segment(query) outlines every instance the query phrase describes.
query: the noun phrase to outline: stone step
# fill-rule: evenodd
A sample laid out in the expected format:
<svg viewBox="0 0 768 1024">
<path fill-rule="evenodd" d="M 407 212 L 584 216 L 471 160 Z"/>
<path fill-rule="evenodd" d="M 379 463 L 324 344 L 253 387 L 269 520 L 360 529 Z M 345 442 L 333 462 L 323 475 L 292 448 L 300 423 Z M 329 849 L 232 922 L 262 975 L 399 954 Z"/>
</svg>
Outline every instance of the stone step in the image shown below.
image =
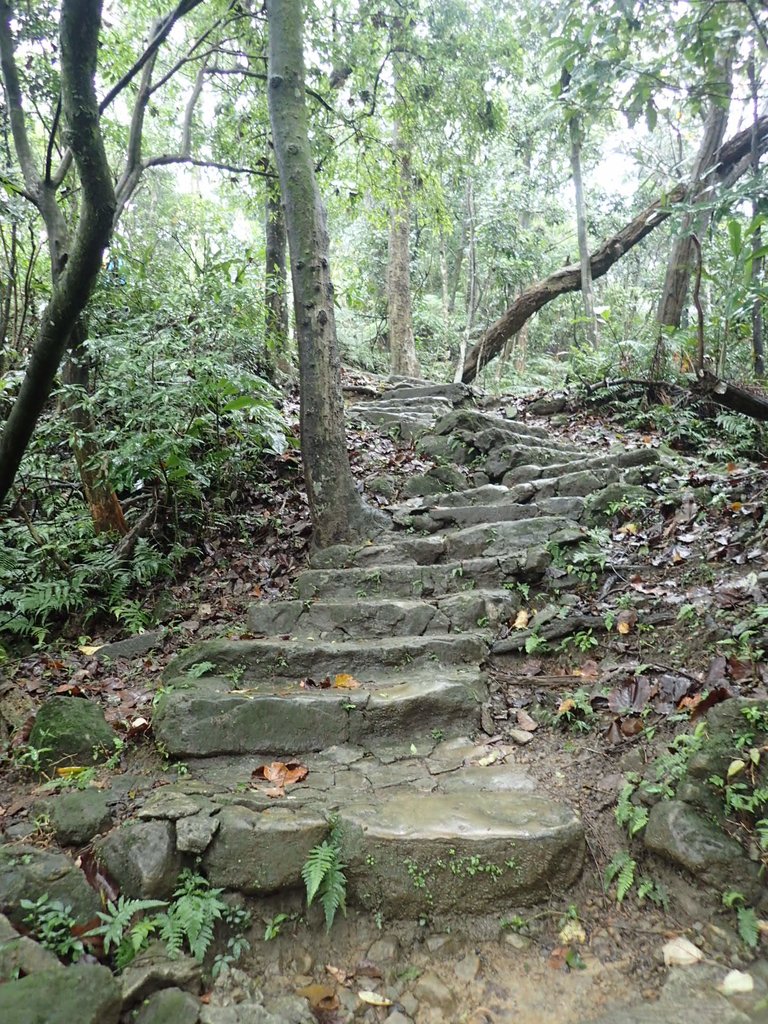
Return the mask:
<svg viewBox="0 0 768 1024">
<path fill-rule="evenodd" d="M 431 565 L 383 565 L 376 569 L 364 568 L 308 570 L 298 577 L 295 584 L 299 599 L 308 600 L 323 598 L 331 599 L 368 598 L 381 594 L 391 598 L 432 598 L 479 589 L 499 589 L 519 581 L 532 582 L 541 578 L 552 561 L 546 545 L 533 545 L 528 548 L 496 557 L 475 558 Z"/>
<path fill-rule="evenodd" d="M 421 636 L 427 634 L 477 630 L 492 627 L 518 609 L 518 596 L 506 590 L 475 590 L 430 602 L 420 600 L 392 599 L 356 599 L 352 601 L 288 601 L 262 602 L 250 608 L 248 615 L 248 630 L 254 634 L 267 636 L 287 635 L 292 638 L 345 639 L 361 637 Z"/>
<path fill-rule="evenodd" d="M 460 437 L 465 434 L 471 439 L 475 439 L 485 431 L 497 431 L 500 441 L 491 444 L 491 434 L 488 435 L 489 448 L 505 441 L 514 441 L 515 437 L 527 436 L 545 440 L 551 436 L 551 432 L 544 429 L 515 421 L 502 419 L 497 415 L 467 408 L 451 410 L 435 424 L 434 434 L 455 434 Z"/>
<path fill-rule="evenodd" d="M 594 457 L 586 458 L 582 456 L 579 468 L 581 472 L 597 472 L 611 468 L 624 469 L 642 466 L 655 465 L 659 460 L 659 454 L 655 449 L 645 448 L 630 451 L 616 452 Z M 503 479 L 505 486 L 511 487 L 517 484 L 528 482 L 544 477 L 548 478 L 562 476 L 573 472 L 573 461 L 556 463 L 546 463 L 537 460 L 537 464 L 517 465 L 505 472 L 503 468 L 492 474 L 486 463 L 486 470 L 489 474 Z"/>
<path fill-rule="evenodd" d="M 386 673 L 379 665 L 374 676 L 365 672 L 358 688 L 330 685 L 323 689 L 324 670 L 333 685 L 335 673 L 349 671 L 342 660 L 329 671 L 326 660 L 319 656 L 313 677 L 318 685 L 309 687 L 305 681 L 272 679 L 250 685 L 217 675 L 176 680 L 159 695 L 153 718 L 154 736 L 170 756 L 203 757 L 226 754 L 272 754 L 284 757 L 350 743 L 370 746 L 415 740 L 437 734 L 451 736 L 479 727 L 482 701 L 487 697 L 484 675 L 477 668 L 443 667 L 437 662 L 416 662 Z M 461 664 L 478 663 L 486 645 L 475 639 L 474 657 L 468 655 Z M 407 639 L 399 642 L 407 649 Z"/>
<path fill-rule="evenodd" d="M 373 405 L 370 407 L 356 406 L 349 410 L 349 418 L 357 417 L 373 425 L 377 425 L 386 429 L 391 428 L 397 429 L 399 436 L 407 440 L 413 439 L 422 433 L 431 428 L 435 420 L 435 415 L 428 412 L 421 413 L 415 409 L 411 411 L 380 409 Z"/>
<path fill-rule="evenodd" d="M 336 568 L 346 568 L 400 564 L 405 565 L 420 565 L 433 564 L 442 558 L 445 548 L 444 537 L 423 537 L 393 533 L 386 542 L 376 544 L 356 545 L 339 544 L 317 551 L 311 556 L 310 565 L 313 569 Z"/>
<path fill-rule="evenodd" d="M 538 793 L 532 779 L 514 766 L 514 750 L 498 743 L 479 745 L 461 736 L 413 738 L 408 731 L 396 746 L 373 750 L 345 743 L 300 757 L 308 772 L 304 780 L 287 788 L 288 799 L 277 800 L 252 779 L 253 770 L 264 763 L 263 755 L 224 756 L 187 760 L 188 773 L 178 781 L 152 791 L 133 817 L 96 842 L 98 857 L 126 894 L 137 895 L 134 877 L 151 864 L 156 875 L 168 878 L 168 895 L 174 886 L 181 858 L 196 852 L 212 885 L 259 897 L 302 887 L 301 870 L 312 849 L 328 837 L 328 816 L 336 817 L 350 905 L 364 907 L 390 919 L 425 918 L 444 913 L 498 914 L 503 906 L 531 904 L 566 889 L 579 876 L 584 854 L 583 826 L 573 812 Z"/>
<path fill-rule="evenodd" d="M 381 794 L 375 802 L 360 801 L 342 806 L 339 813 L 343 857 L 352 901 L 372 911 L 379 910 L 392 917 L 427 919 L 433 914 L 471 915 L 497 912 L 500 906 L 533 903 L 568 888 L 580 875 L 584 853 L 583 825 L 572 810 L 539 794 L 479 792 L 471 785 L 460 791 L 425 795 L 406 788 Z"/>
<path fill-rule="evenodd" d="M 575 452 L 569 453 L 539 444 L 537 446 L 516 444 L 508 444 L 490 451 L 483 465 L 484 470 L 491 480 L 500 480 L 508 472 L 522 471 L 533 464 L 538 467 L 552 467 L 552 475 L 571 470 L 575 464 L 582 465 L 585 461 L 585 454 Z"/>
<path fill-rule="evenodd" d="M 421 401 L 425 399 L 442 398 L 453 406 L 458 404 L 471 396 L 472 392 L 470 387 L 462 383 L 445 383 L 441 384 L 414 385 L 410 386 L 398 386 L 389 390 L 386 394 L 392 397 Z"/>
<path fill-rule="evenodd" d="M 352 674 L 362 681 L 385 679 L 389 680 L 396 671 L 406 667 L 417 668 L 481 663 L 487 652 L 487 644 L 480 637 L 467 634 L 435 634 L 428 636 L 390 637 L 369 641 L 312 641 L 271 639 L 213 640 L 197 645 L 178 655 L 165 669 L 163 678 L 179 685 L 201 673 L 202 677 L 229 677 L 230 689 L 257 683 L 294 682 L 311 677 L 318 680 L 340 674 Z"/>
<path fill-rule="evenodd" d="M 432 532 L 458 527 L 528 519 L 538 516 L 565 516 L 577 522 L 584 513 L 585 498 L 579 497 L 557 496 L 526 504 L 512 503 L 496 503 L 489 505 L 472 505 L 443 507 L 438 505 L 421 515 L 412 515 L 407 520 L 401 517 L 400 524 Z"/>
</svg>

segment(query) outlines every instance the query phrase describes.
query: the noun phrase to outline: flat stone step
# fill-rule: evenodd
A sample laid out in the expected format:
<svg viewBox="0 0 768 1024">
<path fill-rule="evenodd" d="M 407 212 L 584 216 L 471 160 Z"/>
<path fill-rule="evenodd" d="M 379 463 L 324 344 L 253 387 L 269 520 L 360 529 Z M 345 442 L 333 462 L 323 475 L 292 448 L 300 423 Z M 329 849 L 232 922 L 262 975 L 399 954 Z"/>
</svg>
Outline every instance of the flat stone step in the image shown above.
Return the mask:
<svg viewBox="0 0 768 1024">
<path fill-rule="evenodd" d="M 383 599 L 357 599 L 353 601 L 326 601 L 310 603 L 296 600 L 257 604 L 249 609 L 247 623 L 250 632 L 270 636 L 287 634 L 293 637 L 348 639 L 356 637 L 420 636 L 432 632 L 449 633 L 451 624 L 435 605 L 419 600 Z"/>
<path fill-rule="evenodd" d="M 576 521 L 583 515 L 585 499 L 581 497 L 556 496 L 525 504 L 517 503 L 496 503 L 488 505 L 444 506 L 437 505 L 425 513 L 411 516 L 409 522 L 401 522 L 401 525 L 411 525 L 418 529 L 434 531 L 467 526 L 528 519 L 538 516 L 563 516 Z"/>
<path fill-rule="evenodd" d="M 445 538 L 423 537 L 393 533 L 385 541 L 377 544 L 355 545 L 335 545 L 315 552 L 310 559 L 311 568 L 347 568 L 401 564 L 402 565 L 422 565 L 433 564 L 443 557 L 445 549 Z"/>
<path fill-rule="evenodd" d="M 352 674 L 361 681 L 390 679 L 395 671 L 408 667 L 412 668 L 475 664 L 484 661 L 488 646 L 482 638 L 468 634 L 433 634 L 428 636 L 390 637 L 375 640 L 335 641 L 261 639 L 213 640 L 195 646 L 177 656 L 165 669 L 163 678 L 177 684 L 196 677 L 214 676 L 231 678 L 230 688 L 281 681 L 297 681 L 309 677 L 319 680 L 341 674 Z"/>
<path fill-rule="evenodd" d="M 423 600 L 383 598 L 309 602 L 296 600 L 288 601 L 262 602 L 248 609 L 248 630 L 254 634 L 268 636 L 285 635 L 295 638 L 336 639 L 340 640 L 363 636 L 368 637 L 420 636 L 436 633 L 475 631 L 492 627 L 518 609 L 519 597 L 507 590 L 474 590 L 429 602 Z"/>
<path fill-rule="evenodd" d="M 309 774 L 300 782 L 287 788 L 287 799 L 277 800 L 251 774 L 265 761 L 262 753 L 187 759 L 188 773 L 177 781 L 152 791 L 133 817 L 97 841 L 98 854 L 117 882 L 128 892 L 136 865 L 156 860 L 160 846 L 174 863 L 191 852 L 200 856 L 210 884 L 249 895 L 265 895 L 302 887 L 301 870 L 311 850 L 328 836 L 328 816 L 337 816 L 350 905 L 368 908 L 390 919 L 425 918 L 444 913 L 478 914 L 497 913 L 502 906 L 530 904 L 565 889 L 580 873 L 584 852 L 583 829 L 575 813 L 538 793 L 534 781 L 514 765 L 514 750 L 500 743 L 478 744 L 462 735 L 447 739 L 435 736 L 407 737 L 394 746 L 377 749 L 346 743 L 300 756 Z"/>
<path fill-rule="evenodd" d="M 597 472 L 612 468 L 623 469 L 657 464 L 659 460 L 659 454 L 656 450 L 648 448 L 629 451 L 609 453 L 601 456 L 587 458 L 581 457 L 580 472 Z M 548 463 L 537 461 L 536 465 L 525 465 L 519 464 L 505 472 L 503 468 L 493 475 L 503 478 L 505 485 L 509 487 L 545 477 L 563 476 L 573 472 L 573 461 L 554 463 Z"/>
<path fill-rule="evenodd" d="M 550 466 L 558 468 L 552 471 L 552 475 L 572 469 L 574 464 L 582 464 L 585 460 L 584 453 L 574 452 L 566 452 L 545 446 L 540 442 L 535 446 L 528 444 L 508 444 L 490 451 L 484 463 L 484 470 L 492 480 L 498 480 L 511 471 L 524 470 L 533 463 L 538 467 Z M 565 465 L 569 469 L 562 469 Z"/>
<path fill-rule="evenodd" d="M 488 696 L 483 674 L 477 668 L 447 667 L 433 663 L 406 665 L 399 671 L 368 673 L 357 688 L 334 685 L 334 672 L 329 672 L 331 686 L 322 689 L 322 667 L 313 674 L 318 686 L 301 685 L 300 680 L 275 679 L 249 684 L 218 676 L 178 679 L 159 695 L 153 718 L 154 737 L 170 755 L 184 757 L 261 753 L 290 757 L 300 752 L 322 750 L 341 744 L 375 745 L 409 742 L 432 735 L 457 735 L 479 727 L 482 701 Z M 336 670 L 343 673 L 345 662 L 337 663 Z M 477 641 L 478 652 L 486 646 Z M 326 662 L 319 656 L 318 667 Z"/>
<path fill-rule="evenodd" d="M 533 545 L 528 548 L 497 557 L 486 557 L 452 561 L 431 565 L 383 565 L 376 569 L 364 568 L 308 570 L 298 577 L 295 584 L 299 600 L 324 599 L 370 598 L 380 594 L 392 598 L 430 598 L 476 589 L 500 589 L 507 583 L 511 585 L 518 581 L 532 582 L 541 578 L 551 562 L 551 555 L 545 545 Z"/>
<path fill-rule="evenodd" d="M 512 441 L 515 437 L 526 436 L 538 438 L 545 440 L 552 434 L 543 428 L 520 423 L 514 420 L 506 420 L 492 413 L 481 412 L 475 409 L 454 409 L 435 423 L 434 434 L 455 434 L 460 437 L 464 432 L 471 438 L 477 438 L 485 431 L 498 431 L 497 437 Z M 488 434 L 489 447 L 496 447 L 496 442 L 491 443 L 491 435 Z"/>
<path fill-rule="evenodd" d="M 531 903 L 568 888 L 580 874 L 584 853 L 583 825 L 571 809 L 538 794 L 477 792 L 472 785 L 460 792 L 423 795 L 406 789 L 383 794 L 375 802 L 361 801 L 340 807 L 339 820 L 342 836 L 342 850 L 352 901 L 369 909 L 382 911 L 388 916 L 406 918 L 428 918 L 434 913 L 482 914 L 498 910 L 500 906 Z"/>
</svg>

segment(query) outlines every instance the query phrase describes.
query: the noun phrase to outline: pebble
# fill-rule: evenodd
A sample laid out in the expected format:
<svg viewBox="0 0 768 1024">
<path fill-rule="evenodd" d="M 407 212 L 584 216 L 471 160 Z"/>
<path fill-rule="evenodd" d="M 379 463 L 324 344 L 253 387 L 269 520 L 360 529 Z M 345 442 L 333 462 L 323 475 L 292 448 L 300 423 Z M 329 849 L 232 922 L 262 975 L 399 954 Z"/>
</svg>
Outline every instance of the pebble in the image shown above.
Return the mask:
<svg viewBox="0 0 768 1024">
<path fill-rule="evenodd" d="M 516 743 L 520 745 L 525 745 L 531 742 L 533 738 L 533 734 L 521 729 L 509 729 L 509 737 Z"/>
<path fill-rule="evenodd" d="M 395 1010 L 385 1018 L 384 1024 L 412 1024 L 412 1018 L 397 1010 Z"/>
<path fill-rule="evenodd" d="M 481 968 L 481 962 L 479 956 L 473 953 L 468 953 L 455 965 L 454 972 L 456 977 L 465 982 L 472 982 L 478 975 Z"/>
<path fill-rule="evenodd" d="M 454 1008 L 455 1001 L 453 993 L 434 972 L 428 972 L 421 976 L 414 986 L 413 993 L 420 1003 L 428 1007 L 435 1007 L 447 1012 Z"/>
<path fill-rule="evenodd" d="M 503 941 L 505 945 L 514 949 L 522 951 L 529 949 L 531 944 L 530 939 L 515 932 L 506 932 L 503 937 Z"/>
<path fill-rule="evenodd" d="M 366 958 L 375 964 L 394 961 L 398 956 L 400 948 L 400 943 L 395 937 L 382 937 L 373 942 L 367 952 Z"/>
</svg>

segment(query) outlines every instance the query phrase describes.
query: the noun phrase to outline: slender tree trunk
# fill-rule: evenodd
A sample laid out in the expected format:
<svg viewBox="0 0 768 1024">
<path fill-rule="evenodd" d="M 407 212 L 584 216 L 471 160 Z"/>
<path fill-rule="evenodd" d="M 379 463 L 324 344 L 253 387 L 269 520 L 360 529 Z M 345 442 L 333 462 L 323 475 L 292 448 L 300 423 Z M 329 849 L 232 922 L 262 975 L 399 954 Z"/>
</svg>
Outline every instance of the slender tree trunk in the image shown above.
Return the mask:
<svg viewBox="0 0 768 1024">
<path fill-rule="evenodd" d="M 12 486 L 31 436 L 50 394 L 60 362 L 79 319 L 93 291 L 101 266 L 102 255 L 112 235 L 116 200 L 99 125 L 99 113 L 94 84 L 101 19 L 101 0 L 63 0 L 60 18 L 62 113 L 81 186 L 81 210 L 76 234 L 69 252 L 54 249 L 60 274 L 43 317 L 21 387 L 0 437 L 0 504 L 5 500 Z M 3 74 L 13 127 L 14 140 L 28 186 L 32 186 L 41 213 L 49 202 L 56 204 L 50 183 L 36 178 L 26 131 L 19 84 L 13 56 L 9 5 L 0 1 L 0 42 Z"/>
<path fill-rule="evenodd" d="M 752 251 L 751 282 L 754 293 L 752 312 L 752 333 L 753 367 L 755 376 L 761 378 L 765 376 L 764 323 L 763 318 L 763 301 L 759 293 L 764 263 L 763 257 L 758 254 L 763 244 L 763 236 L 759 220 L 763 208 L 760 199 L 756 194 L 752 204 L 752 215 L 755 226 L 752 237 Z M 748 66 L 748 72 L 752 97 L 753 115 L 751 142 L 751 163 L 753 176 L 757 182 L 760 173 L 759 161 L 760 157 L 758 138 L 758 120 L 759 84 L 753 51 Z"/>
<path fill-rule="evenodd" d="M 308 133 L 308 117 L 305 99 L 303 47 L 303 12 L 301 0 L 268 0 L 269 40 L 268 99 L 275 153 L 284 205 L 290 255 L 300 368 L 300 417 L 303 467 L 316 544 L 322 547 L 379 531 L 379 517 L 363 504 L 352 477 L 346 445 L 343 404 L 332 287 L 329 264 L 329 242 L 323 205 L 317 188 Z"/>
<path fill-rule="evenodd" d="M 582 135 L 581 120 L 577 113 L 571 113 L 566 117 L 570 142 L 570 159 L 575 195 L 575 205 L 580 269 L 581 267 L 581 290 L 585 316 L 585 326 L 587 338 L 590 346 L 594 351 L 598 346 L 598 337 L 594 306 L 594 293 L 590 259 L 586 202 L 582 171 Z M 569 90 L 571 79 L 569 71 L 563 67 L 561 74 L 561 95 L 565 96 Z"/>
<path fill-rule="evenodd" d="M 477 277 L 474 192 L 472 178 L 468 177 L 466 191 L 466 218 L 468 242 L 468 271 L 467 294 L 466 321 L 465 330 L 461 338 L 459 355 L 454 377 L 454 382 L 460 382 L 462 378 L 463 367 L 474 323 L 477 306 Z"/>
<path fill-rule="evenodd" d="M 701 238 L 712 215 L 707 211 L 692 209 L 683 214 L 679 232 L 672 245 L 656 319 L 660 329 L 659 337 L 663 346 L 664 329 L 678 329 L 680 325 L 688 291 L 691 273 L 694 265 L 695 245 L 692 236 L 696 232 Z M 719 94 L 717 100 L 711 99 L 705 122 L 703 136 L 692 171 L 689 189 L 689 200 L 694 206 L 701 203 L 714 180 L 713 169 L 718 152 L 721 148 L 728 119 L 731 84 L 731 68 L 732 56 L 728 55 L 721 65 L 722 81 L 717 83 Z"/>
<path fill-rule="evenodd" d="M 268 358 L 272 365 L 278 357 L 285 354 L 288 340 L 289 322 L 287 296 L 287 275 L 286 254 L 287 242 L 284 216 L 278 183 L 268 180 L 267 184 L 265 204 L 265 231 L 266 245 L 265 268 L 265 342 Z"/>
<path fill-rule="evenodd" d="M 416 353 L 412 318 L 410 268 L 411 190 L 412 184 L 409 148 L 400 135 L 400 128 L 396 123 L 393 149 L 397 182 L 390 217 L 387 276 L 387 293 L 388 325 L 391 371 L 396 374 L 414 377 L 419 375 L 420 369 Z"/>
</svg>

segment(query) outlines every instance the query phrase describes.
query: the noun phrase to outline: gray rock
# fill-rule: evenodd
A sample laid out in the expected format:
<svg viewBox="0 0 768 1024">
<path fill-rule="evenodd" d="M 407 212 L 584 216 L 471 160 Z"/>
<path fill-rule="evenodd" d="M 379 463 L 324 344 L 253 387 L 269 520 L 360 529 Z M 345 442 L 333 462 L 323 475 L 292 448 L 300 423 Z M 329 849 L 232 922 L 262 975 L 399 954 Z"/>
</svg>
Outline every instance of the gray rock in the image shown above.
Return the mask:
<svg viewBox="0 0 768 1024">
<path fill-rule="evenodd" d="M 30 745 L 46 752 L 40 757 L 43 767 L 67 765 L 90 765 L 96 760 L 105 760 L 114 750 L 115 734 L 104 718 L 103 712 L 98 704 L 83 698 L 64 696 L 56 696 L 44 703 L 39 710 L 29 738 Z"/>
<path fill-rule="evenodd" d="M 588 515 L 593 516 L 605 514 L 610 506 L 620 503 L 625 504 L 629 507 L 646 507 L 652 504 L 654 499 L 652 493 L 644 487 L 620 482 L 612 483 L 590 495 L 586 499 L 585 507 Z"/>
<path fill-rule="evenodd" d="M 22 899 L 35 900 L 47 893 L 51 900 L 59 900 L 72 908 L 72 915 L 78 922 L 85 923 L 94 918 L 101 907 L 98 895 L 88 884 L 85 877 L 70 858 L 62 853 L 46 851 L 36 847 L 12 844 L 0 847 L 0 912 L 5 913 L 16 924 L 20 924 L 26 912 L 19 906 Z"/>
<path fill-rule="evenodd" d="M 99 965 L 85 965 L 77 964 L 66 968 L 46 971 L 0 985 L 0 1020 L 5 1024 L 112 1024 L 117 1024 L 121 1009 L 120 987 L 107 967 Z"/>
<path fill-rule="evenodd" d="M 422 1006 L 439 1009 L 447 1013 L 454 1011 L 456 1004 L 456 999 L 453 993 L 434 972 L 428 971 L 422 975 L 414 985 L 413 990 L 414 995 Z"/>
<path fill-rule="evenodd" d="M 133 897 L 166 898 L 172 894 L 182 867 L 182 860 L 175 847 L 174 825 L 167 821 L 129 821 L 128 821 L 95 842 L 96 855 L 119 885 L 124 894 Z"/>
<path fill-rule="evenodd" d="M 201 991 L 202 966 L 191 957 L 179 956 L 171 957 L 162 943 L 156 941 L 139 954 L 125 969 L 121 977 L 123 1007 L 127 1009 L 141 1002 L 153 994 L 164 989 L 176 989 L 196 995 Z"/>
<path fill-rule="evenodd" d="M 168 988 L 152 994 L 145 1002 L 139 1011 L 135 1019 L 135 1024 L 197 1024 L 200 1011 L 200 1003 L 193 995 L 177 988 Z"/>
<path fill-rule="evenodd" d="M 38 802 L 35 806 L 35 813 L 46 815 L 60 845 L 82 846 L 88 843 L 95 835 L 108 829 L 112 821 L 108 795 L 105 791 L 93 788 L 65 792 Z"/>
<path fill-rule="evenodd" d="M 649 850 L 682 867 L 714 888 L 721 890 L 736 887 L 751 901 L 764 899 L 764 889 L 760 880 L 758 866 L 747 859 L 739 843 L 725 834 L 718 826 L 700 815 L 693 807 L 678 800 L 663 800 L 652 807 L 644 835 L 645 845 Z"/>
<path fill-rule="evenodd" d="M 371 494 L 378 495 L 388 498 L 393 498 L 396 491 L 396 478 L 391 475 L 376 475 L 367 479 L 365 485 L 366 491 Z"/>
<path fill-rule="evenodd" d="M 201 854 L 208 848 L 219 827 L 219 819 L 209 814 L 203 813 L 178 820 L 176 826 L 176 847 L 181 852 Z"/>
<path fill-rule="evenodd" d="M 175 821 L 182 818 L 195 815 L 202 811 L 210 811 L 214 809 L 211 801 L 200 795 L 184 792 L 171 786 L 154 790 L 138 813 L 138 817 L 145 819 L 162 819 Z"/>
<path fill-rule="evenodd" d="M 118 658 L 137 658 L 159 647 L 165 636 L 166 631 L 162 629 L 148 631 L 123 640 L 101 646 L 94 656 L 98 661 L 114 660 Z"/>
<path fill-rule="evenodd" d="M 27 936 L 20 935 L 5 915 L 0 914 L 0 984 L 7 982 L 19 977 L 64 967 L 55 954 Z"/>
</svg>

